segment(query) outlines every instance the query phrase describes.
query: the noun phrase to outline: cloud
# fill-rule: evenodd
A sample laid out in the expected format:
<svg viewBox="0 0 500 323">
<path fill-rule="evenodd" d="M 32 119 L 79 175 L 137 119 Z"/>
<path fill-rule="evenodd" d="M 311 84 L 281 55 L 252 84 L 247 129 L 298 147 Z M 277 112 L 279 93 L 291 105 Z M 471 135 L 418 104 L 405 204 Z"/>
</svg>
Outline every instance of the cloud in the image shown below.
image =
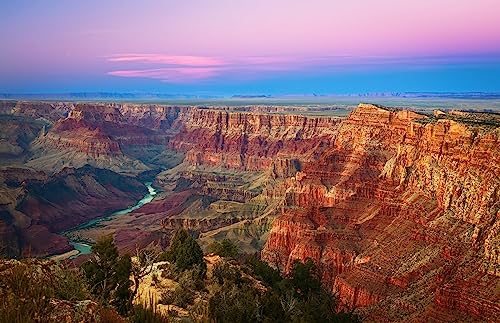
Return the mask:
<svg viewBox="0 0 500 323">
<path fill-rule="evenodd" d="M 196 81 L 212 78 L 223 75 L 237 75 L 243 77 L 254 75 L 264 72 L 268 72 L 289 71 L 294 69 L 294 63 L 298 63 L 297 58 L 275 56 L 271 57 L 259 56 L 240 57 L 232 58 L 209 56 L 186 56 L 154 54 L 121 54 L 107 57 L 107 61 L 114 64 L 123 64 L 126 66 L 134 65 L 134 68 L 129 68 L 114 70 L 107 73 L 117 77 L 140 78 L 148 78 L 160 80 L 165 82 L 180 83 Z"/>
<path fill-rule="evenodd" d="M 107 61 L 114 62 L 134 62 L 147 63 L 166 64 L 171 65 L 194 66 L 219 66 L 224 65 L 228 63 L 221 59 L 215 57 L 203 56 L 180 56 L 172 55 L 150 54 L 122 54 L 120 55 L 114 55 L 109 57 Z"/>
<path fill-rule="evenodd" d="M 216 76 L 218 73 L 218 69 L 210 67 L 165 67 L 167 68 L 147 69 L 119 70 L 107 73 L 114 76 L 132 78 L 148 78 L 155 79 L 167 82 L 177 83 L 181 83 L 205 79 Z"/>
<path fill-rule="evenodd" d="M 183 83 L 196 82 L 220 77 L 245 79 L 256 78 L 283 73 L 297 72 L 308 73 L 332 73 L 349 70 L 373 68 L 378 69 L 390 66 L 424 67 L 465 62 L 475 58 L 461 57 L 396 57 L 382 56 L 378 57 L 372 56 L 361 57 L 351 56 L 257 56 L 232 57 L 210 56 L 192 56 L 153 54 L 129 53 L 110 56 L 106 58 L 109 63 L 115 65 L 122 65 L 107 73 L 112 76 L 132 78 L 149 78 L 171 83 Z"/>
</svg>

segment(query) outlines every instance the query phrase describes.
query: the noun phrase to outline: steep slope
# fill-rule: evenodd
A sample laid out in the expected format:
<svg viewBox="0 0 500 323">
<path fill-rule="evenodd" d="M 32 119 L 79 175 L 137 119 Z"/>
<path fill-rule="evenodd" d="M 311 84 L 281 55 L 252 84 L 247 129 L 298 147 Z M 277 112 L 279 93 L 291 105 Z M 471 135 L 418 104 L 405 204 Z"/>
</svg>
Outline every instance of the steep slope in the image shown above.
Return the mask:
<svg viewBox="0 0 500 323">
<path fill-rule="evenodd" d="M 49 131 L 40 135 L 32 144 L 33 158 L 28 162 L 27 166 L 50 172 L 57 172 L 66 167 L 80 167 L 87 164 L 120 172 L 126 172 L 136 173 L 150 169 L 141 162 L 124 154 L 120 146 L 129 142 L 134 143 L 138 142 L 147 145 L 153 135 L 151 131 L 130 125 L 121 125 L 120 120 L 121 115 L 115 107 L 98 106 L 94 108 L 78 105 L 69 114 L 67 118 L 57 121 Z"/>
</svg>

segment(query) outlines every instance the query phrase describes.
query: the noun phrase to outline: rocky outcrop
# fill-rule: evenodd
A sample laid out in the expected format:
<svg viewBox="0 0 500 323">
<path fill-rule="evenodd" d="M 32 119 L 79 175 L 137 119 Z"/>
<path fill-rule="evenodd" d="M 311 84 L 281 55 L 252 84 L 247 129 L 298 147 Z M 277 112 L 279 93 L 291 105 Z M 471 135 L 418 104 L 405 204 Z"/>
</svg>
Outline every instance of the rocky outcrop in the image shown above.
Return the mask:
<svg viewBox="0 0 500 323">
<path fill-rule="evenodd" d="M 136 173 L 150 169 L 141 161 L 123 152 L 129 146 L 141 145 L 145 146 L 165 143 L 165 138 L 152 130 L 128 123 L 117 107 L 105 105 L 90 106 L 86 105 L 77 105 L 69 113 L 68 117 L 56 122 L 49 131 L 40 135 L 32 144 L 33 158 L 27 163 L 31 167 L 55 173 L 65 167 L 80 167 L 86 164 L 90 164 L 97 167 L 106 168 L 119 172 L 128 173 Z"/>
<path fill-rule="evenodd" d="M 48 127 L 49 123 L 43 120 L 34 120 L 31 118 L 23 116 L 9 115 L 0 115 L 0 164 L 4 165 L 13 164 L 22 164 L 29 155 L 29 147 L 32 141 L 42 132 Z"/>
<path fill-rule="evenodd" d="M 27 117 L 34 119 L 44 119 L 50 122 L 54 122 L 66 116 L 73 109 L 74 105 L 71 103 L 58 103 L 42 102 L 20 101 L 0 101 L 0 115 L 7 115 Z"/>
</svg>

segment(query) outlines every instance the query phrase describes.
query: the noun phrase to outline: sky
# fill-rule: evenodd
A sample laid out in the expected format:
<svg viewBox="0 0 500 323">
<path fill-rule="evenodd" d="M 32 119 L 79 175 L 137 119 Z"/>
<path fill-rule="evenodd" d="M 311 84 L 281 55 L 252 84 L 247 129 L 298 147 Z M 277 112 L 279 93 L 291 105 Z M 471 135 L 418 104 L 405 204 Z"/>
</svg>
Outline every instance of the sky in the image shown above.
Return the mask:
<svg viewBox="0 0 500 323">
<path fill-rule="evenodd" d="M 0 0 L 0 93 L 124 92 L 208 95 L 261 94 L 281 95 L 292 94 L 344 94 L 386 92 L 500 92 L 500 1 L 496 0 L 299 0 L 84 0 Z"/>
</svg>

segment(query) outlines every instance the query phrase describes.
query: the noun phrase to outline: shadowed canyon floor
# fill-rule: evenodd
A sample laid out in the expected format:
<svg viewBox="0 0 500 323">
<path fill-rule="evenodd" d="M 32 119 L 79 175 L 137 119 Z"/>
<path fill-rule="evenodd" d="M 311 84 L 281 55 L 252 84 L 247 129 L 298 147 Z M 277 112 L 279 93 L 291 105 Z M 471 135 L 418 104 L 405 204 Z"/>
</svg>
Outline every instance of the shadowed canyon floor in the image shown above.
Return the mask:
<svg viewBox="0 0 500 323">
<path fill-rule="evenodd" d="M 284 271 L 289 270 L 293 260 L 311 258 L 319 264 L 324 284 L 337 293 L 344 307 L 357 308 L 368 321 L 496 321 L 500 312 L 500 114 L 430 110 L 418 113 L 362 103 L 346 117 L 301 114 L 300 110 L 284 113 L 281 107 L 228 107 L 214 108 L 104 103 L 46 103 L 3 101 L 0 105 L 0 248 L 10 256 L 31 255 L 42 256 L 66 252 L 72 249 L 67 238 L 58 233 L 133 205 L 147 193 L 146 182 L 152 182 L 158 193 L 152 201 L 131 212 L 73 232 L 72 237 L 91 242 L 104 233 L 113 233 L 121 251 L 168 242 L 173 230 L 182 227 L 195 231 L 202 246 L 214 240 L 232 238 L 245 253 L 260 252 L 263 259 Z"/>
</svg>

